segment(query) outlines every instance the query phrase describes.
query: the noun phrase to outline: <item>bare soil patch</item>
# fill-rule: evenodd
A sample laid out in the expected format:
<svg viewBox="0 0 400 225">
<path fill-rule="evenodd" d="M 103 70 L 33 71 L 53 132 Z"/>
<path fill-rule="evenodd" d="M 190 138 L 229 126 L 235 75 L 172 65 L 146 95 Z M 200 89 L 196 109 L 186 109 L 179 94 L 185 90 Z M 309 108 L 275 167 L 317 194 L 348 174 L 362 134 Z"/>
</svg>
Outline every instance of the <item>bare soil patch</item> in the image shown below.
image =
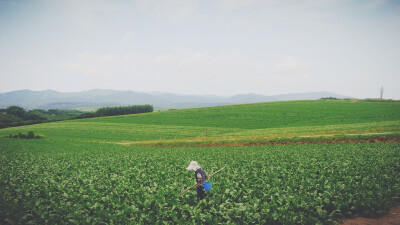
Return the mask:
<svg viewBox="0 0 400 225">
<path fill-rule="evenodd" d="M 281 138 L 268 140 L 264 139 L 255 139 L 241 140 L 235 141 L 233 138 L 230 142 L 229 139 L 222 139 L 222 141 L 217 139 L 210 142 L 203 140 L 183 140 L 176 142 L 162 142 L 138 143 L 134 143 L 141 146 L 154 147 L 222 147 L 245 146 L 251 146 L 274 145 L 296 145 L 319 144 L 331 144 L 354 143 L 376 143 L 383 142 L 396 143 L 400 141 L 400 136 L 396 135 L 388 135 L 365 137 L 360 138 L 361 134 L 357 136 L 335 137 L 303 137 L 300 139 L 297 138 L 291 139 L 290 138 L 280 139 Z"/>
<path fill-rule="evenodd" d="M 400 225 L 400 205 L 398 205 L 398 206 L 390 210 L 388 214 L 378 218 L 367 218 L 361 217 L 349 219 L 345 219 L 343 225 Z"/>
</svg>

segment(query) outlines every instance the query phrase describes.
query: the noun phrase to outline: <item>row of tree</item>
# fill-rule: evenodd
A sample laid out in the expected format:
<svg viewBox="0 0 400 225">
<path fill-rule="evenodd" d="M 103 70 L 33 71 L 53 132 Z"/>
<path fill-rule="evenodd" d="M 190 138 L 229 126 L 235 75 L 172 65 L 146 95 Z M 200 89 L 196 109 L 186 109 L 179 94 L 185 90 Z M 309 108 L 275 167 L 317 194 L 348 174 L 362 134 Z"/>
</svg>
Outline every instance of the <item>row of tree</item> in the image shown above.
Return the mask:
<svg viewBox="0 0 400 225">
<path fill-rule="evenodd" d="M 153 112 L 154 109 L 152 105 L 134 105 L 132 106 L 111 107 L 105 107 L 101 108 L 94 112 L 92 112 L 84 113 L 80 115 L 75 117 L 76 118 L 91 118 L 96 117 L 113 116 L 120 115 L 135 114 L 142 113 Z"/>
</svg>

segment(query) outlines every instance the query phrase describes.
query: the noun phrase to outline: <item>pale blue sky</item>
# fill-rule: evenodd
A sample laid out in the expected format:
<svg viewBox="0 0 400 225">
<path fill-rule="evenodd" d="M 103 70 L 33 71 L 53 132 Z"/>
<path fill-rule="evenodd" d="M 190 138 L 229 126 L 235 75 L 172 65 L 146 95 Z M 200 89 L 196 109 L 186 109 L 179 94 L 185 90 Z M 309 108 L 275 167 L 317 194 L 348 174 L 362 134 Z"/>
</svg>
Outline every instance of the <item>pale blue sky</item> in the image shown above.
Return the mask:
<svg viewBox="0 0 400 225">
<path fill-rule="evenodd" d="M 385 98 L 400 99 L 400 0 L 295 0 L 291 1 L 271 0 L 176 0 L 172 1 L 150 0 L 125 1 L 81 0 L 48 0 L 26 1 L 0 0 L 0 92 L 4 92 L 22 89 L 41 90 L 49 89 L 72 92 L 98 88 L 149 92 L 153 91 L 186 94 L 202 94 L 228 95 L 250 93 L 269 95 L 317 91 L 328 91 L 360 98 L 370 98 L 379 97 L 379 89 L 383 85 Z"/>
</svg>

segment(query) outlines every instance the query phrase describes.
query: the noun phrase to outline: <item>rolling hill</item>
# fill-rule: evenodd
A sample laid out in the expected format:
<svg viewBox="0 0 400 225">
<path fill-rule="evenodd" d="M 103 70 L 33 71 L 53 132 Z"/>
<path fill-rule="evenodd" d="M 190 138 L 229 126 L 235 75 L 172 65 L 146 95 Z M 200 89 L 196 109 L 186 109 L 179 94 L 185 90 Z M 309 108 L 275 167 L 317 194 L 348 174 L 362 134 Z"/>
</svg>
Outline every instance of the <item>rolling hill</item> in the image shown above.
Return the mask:
<svg viewBox="0 0 400 225">
<path fill-rule="evenodd" d="M 305 101 L 289 101 L 248 104 L 177 110 L 130 115 L 87 119 L 65 121 L 4 129 L 0 129 L 0 135 L 15 134 L 32 130 L 51 139 L 58 139 L 80 141 L 136 141 L 163 140 L 210 137 L 220 138 L 225 137 L 252 136 L 265 136 L 287 134 L 293 135 L 353 133 L 362 132 L 385 132 L 400 131 L 400 104 L 396 101 L 375 102 L 351 100 L 309 100 Z"/>
<path fill-rule="evenodd" d="M 276 101 L 301 100 L 312 100 L 319 99 L 323 97 L 350 98 L 349 96 L 344 96 L 329 92 L 315 92 L 277 95 L 273 96 L 268 96 L 253 94 L 243 94 L 226 97 L 207 95 L 182 95 L 167 93 L 146 93 L 130 91 L 122 91 L 96 89 L 88 91 L 63 93 L 52 90 L 40 91 L 23 90 L 4 93 L 0 93 L 0 108 L 5 108 L 12 105 L 16 105 L 24 108 L 33 109 L 76 109 L 80 110 L 90 108 L 97 108 L 105 106 L 135 105 L 150 104 L 159 108 L 195 108 L 236 104 L 253 103 Z"/>
</svg>

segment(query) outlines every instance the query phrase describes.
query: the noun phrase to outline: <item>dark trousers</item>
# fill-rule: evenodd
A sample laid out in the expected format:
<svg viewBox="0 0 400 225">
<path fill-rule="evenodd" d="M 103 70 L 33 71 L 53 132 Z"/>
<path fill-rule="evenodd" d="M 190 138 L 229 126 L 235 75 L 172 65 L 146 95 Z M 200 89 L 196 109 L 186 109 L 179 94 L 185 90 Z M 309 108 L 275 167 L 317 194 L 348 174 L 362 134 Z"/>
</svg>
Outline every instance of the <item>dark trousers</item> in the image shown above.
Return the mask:
<svg viewBox="0 0 400 225">
<path fill-rule="evenodd" d="M 197 196 L 198 200 L 200 200 L 204 198 L 205 196 L 205 192 L 201 189 L 204 187 L 200 186 L 197 185 Z"/>
</svg>

